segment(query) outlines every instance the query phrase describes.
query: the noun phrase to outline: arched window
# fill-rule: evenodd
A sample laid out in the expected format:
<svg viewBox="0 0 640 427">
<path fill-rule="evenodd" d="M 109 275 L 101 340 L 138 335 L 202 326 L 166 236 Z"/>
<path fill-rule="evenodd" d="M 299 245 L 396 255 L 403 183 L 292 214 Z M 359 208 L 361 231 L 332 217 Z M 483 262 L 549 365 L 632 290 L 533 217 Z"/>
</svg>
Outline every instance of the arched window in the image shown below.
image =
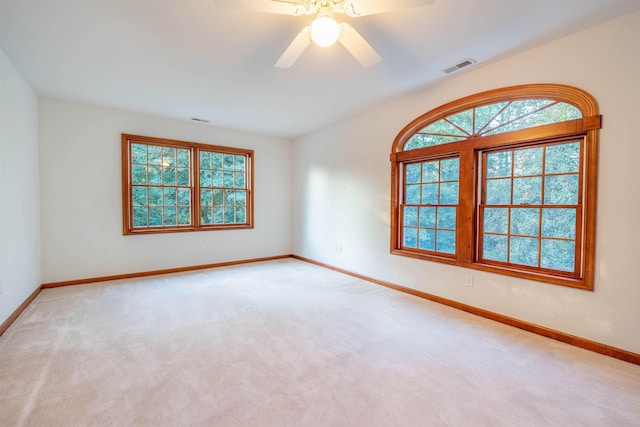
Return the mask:
<svg viewBox="0 0 640 427">
<path fill-rule="evenodd" d="M 392 178 L 391 253 L 425 259 L 585 289 L 593 289 L 597 166 L 597 141 L 601 120 L 595 100 L 586 92 L 569 86 L 541 84 L 503 88 L 467 97 L 436 108 L 411 122 L 396 137 L 391 155 Z"/>
</svg>

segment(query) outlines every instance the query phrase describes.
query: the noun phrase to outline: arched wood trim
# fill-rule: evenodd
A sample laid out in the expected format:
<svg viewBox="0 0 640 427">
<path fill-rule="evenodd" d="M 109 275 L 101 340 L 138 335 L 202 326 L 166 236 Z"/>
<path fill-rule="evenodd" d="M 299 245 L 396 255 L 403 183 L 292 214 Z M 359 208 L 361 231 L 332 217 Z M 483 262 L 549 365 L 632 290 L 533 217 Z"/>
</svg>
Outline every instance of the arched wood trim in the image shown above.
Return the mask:
<svg viewBox="0 0 640 427">
<path fill-rule="evenodd" d="M 510 101 L 532 99 L 547 99 L 565 102 L 574 106 L 580 110 L 584 119 L 599 115 L 597 101 L 586 91 L 568 85 L 548 84 L 529 84 L 496 89 L 468 96 L 440 106 L 422 115 L 415 119 L 401 130 L 395 139 L 392 148 L 392 154 L 404 151 L 404 145 L 414 133 L 428 125 L 441 119 L 460 112 L 473 108 L 505 101 Z"/>
</svg>

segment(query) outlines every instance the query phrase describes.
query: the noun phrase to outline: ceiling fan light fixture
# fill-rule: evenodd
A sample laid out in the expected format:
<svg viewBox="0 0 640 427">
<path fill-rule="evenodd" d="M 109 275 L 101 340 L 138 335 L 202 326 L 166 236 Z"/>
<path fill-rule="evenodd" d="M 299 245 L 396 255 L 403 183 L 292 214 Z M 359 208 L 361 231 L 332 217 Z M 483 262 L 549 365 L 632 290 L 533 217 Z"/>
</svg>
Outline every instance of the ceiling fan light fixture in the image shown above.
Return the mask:
<svg viewBox="0 0 640 427">
<path fill-rule="evenodd" d="M 316 19 L 312 22 L 310 27 L 311 35 L 311 40 L 318 45 L 322 47 L 328 47 L 334 44 L 338 40 L 340 33 L 340 27 L 333 17 L 333 15 L 330 8 L 326 7 L 319 10 Z"/>
</svg>

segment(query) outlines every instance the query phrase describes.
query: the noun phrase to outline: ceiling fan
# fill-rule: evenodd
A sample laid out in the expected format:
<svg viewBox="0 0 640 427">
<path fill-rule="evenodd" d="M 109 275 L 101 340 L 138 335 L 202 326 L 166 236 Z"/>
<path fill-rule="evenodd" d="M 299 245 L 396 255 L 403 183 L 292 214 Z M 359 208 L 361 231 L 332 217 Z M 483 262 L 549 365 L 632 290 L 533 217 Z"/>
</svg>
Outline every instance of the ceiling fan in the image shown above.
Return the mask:
<svg viewBox="0 0 640 427">
<path fill-rule="evenodd" d="M 339 41 L 363 66 L 368 67 L 374 65 L 382 58 L 365 39 L 349 24 L 344 22 L 339 23 L 334 19 L 334 14 L 344 14 L 353 18 L 387 12 L 403 8 L 421 6 L 433 3 L 436 0 L 216 0 L 216 4 L 221 7 L 297 16 L 308 15 L 316 15 L 315 20 L 308 26 L 304 27 L 276 62 L 275 66 L 281 68 L 288 68 L 292 66 L 312 41 L 323 47 L 328 47 Z"/>
</svg>

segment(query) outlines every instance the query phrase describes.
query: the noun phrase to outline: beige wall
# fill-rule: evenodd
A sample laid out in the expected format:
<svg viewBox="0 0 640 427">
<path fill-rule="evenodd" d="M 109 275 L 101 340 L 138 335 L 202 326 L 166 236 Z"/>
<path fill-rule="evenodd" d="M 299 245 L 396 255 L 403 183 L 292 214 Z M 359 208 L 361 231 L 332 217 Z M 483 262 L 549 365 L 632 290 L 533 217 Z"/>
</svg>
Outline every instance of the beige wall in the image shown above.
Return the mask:
<svg viewBox="0 0 640 427">
<path fill-rule="evenodd" d="M 640 157 L 640 134 L 637 130 L 640 94 L 640 13 L 634 13 L 492 64 L 475 68 L 432 86 L 379 106 L 365 113 L 296 141 L 293 150 L 294 178 L 294 214 L 293 241 L 294 253 L 365 275 L 409 287 L 634 352 L 640 353 L 640 280 L 637 275 L 639 233 L 640 179 L 634 176 Z M 598 100 L 603 120 L 600 143 L 599 184 L 595 291 L 591 292 L 391 255 L 389 251 L 390 149 L 395 136 L 409 122 L 423 113 L 450 101 L 489 89 L 525 83 L 555 83 L 573 85 L 588 91 Z M 474 276 L 474 287 L 464 287 L 465 275 Z"/>
<path fill-rule="evenodd" d="M 285 254 L 290 253 L 290 220 L 291 216 L 290 167 L 291 142 L 284 140 L 225 130 L 206 125 L 47 99 L 40 99 L 40 136 L 42 231 L 42 266 L 43 282 L 60 281 L 196 265 Z M 244 148 L 255 150 L 255 229 L 126 236 L 122 234 L 121 133 L 127 133 Z"/>
<path fill-rule="evenodd" d="M 40 284 L 41 273 L 40 260 L 40 219 L 38 169 L 38 123 L 37 98 L 33 91 L 1 50 L 0 52 L 0 291 L 0 323 L 4 322 L 13 312 Z"/>
</svg>

